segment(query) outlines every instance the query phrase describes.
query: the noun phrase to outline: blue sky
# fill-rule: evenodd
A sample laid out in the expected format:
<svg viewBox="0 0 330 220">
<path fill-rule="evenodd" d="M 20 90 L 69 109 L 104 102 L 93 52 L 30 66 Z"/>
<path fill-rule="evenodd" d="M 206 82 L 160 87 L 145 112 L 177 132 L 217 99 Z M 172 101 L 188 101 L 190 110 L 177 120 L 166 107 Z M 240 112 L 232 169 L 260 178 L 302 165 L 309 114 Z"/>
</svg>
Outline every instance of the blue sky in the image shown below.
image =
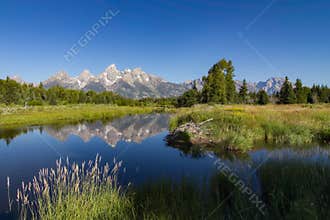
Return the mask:
<svg viewBox="0 0 330 220">
<path fill-rule="evenodd" d="M 119 69 L 140 67 L 147 72 L 160 76 L 170 81 L 179 82 L 200 77 L 206 74 L 211 65 L 224 57 L 233 61 L 236 69 L 236 78 L 251 81 L 265 80 L 269 77 L 287 75 L 292 79 L 299 77 L 308 85 L 313 83 L 330 84 L 330 1 L 326 0 L 185 0 L 178 1 L 168 0 L 154 0 L 146 1 L 120 0 L 116 1 L 104 0 L 85 1 L 61 0 L 0 0 L 0 78 L 9 75 L 18 75 L 28 81 L 36 82 L 47 79 L 51 75 L 60 70 L 65 70 L 71 75 L 77 75 L 84 69 L 88 69 L 95 74 L 102 72 L 108 65 L 115 63 Z M 80 49 L 77 55 L 69 62 L 64 58 L 65 53 L 110 9 L 121 11 L 90 40 L 86 46 Z"/>
</svg>

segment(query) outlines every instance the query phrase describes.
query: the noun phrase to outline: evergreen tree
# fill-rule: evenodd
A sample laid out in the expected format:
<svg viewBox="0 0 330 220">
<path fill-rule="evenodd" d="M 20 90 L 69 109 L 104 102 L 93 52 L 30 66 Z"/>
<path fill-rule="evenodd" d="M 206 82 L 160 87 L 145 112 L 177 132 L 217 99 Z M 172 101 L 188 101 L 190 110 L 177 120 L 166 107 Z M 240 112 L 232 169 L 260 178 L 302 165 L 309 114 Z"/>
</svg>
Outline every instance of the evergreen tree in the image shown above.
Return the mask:
<svg viewBox="0 0 330 220">
<path fill-rule="evenodd" d="M 19 104 L 20 98 L 20 84 L 13 80 L 11 80 L 8 76 L 4 85 L 4 100 L 5 104 L 9 105 L 10 104 Z"/>
<path fill-rule="evenodd" d="M 311 89 L 308 97 L 308 102 L 312 104 L 315 104 L 320 102 L 321 101 L 320 98 L 321 91 L 320 86 L 314 84 Z"/>
<path fill-rule="evenodd" d="M 280 103 L 283 104 L 292 104 L 296 103 L 296 99 L 294 91 L 292 85 L 289 81 L 288 77 L 286 77 L 283 85 L 280 92 Z"/>
<path fill-rule="evenodd" d="M 95 91 L 91 90 L 87 92 L 86 95 L 86 102 L 89 103 L 94 103 L 94 104 L 96 103 L 96 99 L 97 93 Z M 120 101 L 119 106 L 121 103 Z"/>
<path fill-rule="evenodd" d="M 49 97 L 48 103 L 51 105 L 57 105 L 57 101 L 56 97 L 54 93 L 51 93 Z"/>
<path fill-rule="evenodd" d="M 305 89 L 303 87 L 302 83 L 300 79 L 297 79 L 295 84 L 295 88 L 294 90 L 296 98 L 296 102 L 299 103 L 306 103 L 307 101 L 307 93 L 305 93 Z"/>
<path fill-rule="evenodd" d="M 196 87 L 193 87 L 193 89 L 186 91 L 183 95 L 178 98 L 177 102 L 177 106 L 180 107 L 190 107 L 194 105 L 199 103 L 200 99 L 200 95 Z"/>
<path fill-rule="evenodd" d="M 308 102 L 311 103 L 320 103 L 318 102 L 328 103 L 330 100 L 330 90 L 327 86 L 323 85 L 322 86 L 318 85 L 313 85 L 308 96 Z"/>
<path fill-rule="evenodd" d="M 203 78 L 204 85 L 202 93 L 202 99 L 204 103 L 211 102 L 220 103 L 225 104 L 227 100 L 226 89 L 226 80 L 225 75 L 224 73 L 228 65 L 226 60 L 222 59 L 211 68 L 208 73 L 208 76 Z"/>
<path fill-rule="evenodd" d="M 247 95 L 249 96 L 248 103 L 253 104 L 257 104 L 257 93 L 255 92 L 251 92 Z"/>
<path fill-rule="evenodd" d="M 202 91 L 201 98 L 202 103 L 206 103 L 209 102 L 211 95 L 210 78 L 213 76 L 209 75 L 207 76 L 203 76 L 202 80 L 203 82 L 203 87 Z"/>
<path fill-rule="evenodd" d="M 3 80 L 0 80 L 0 103 L 5 103 L 5 99 L 4 96 L 5 92 L 5 88 L 4 84 L 5 84 Z"/>
<path fill-rule="evenodd" d="M 224 64 L 226 73 L 225 77 L 226 83 L 226 99 L 227 103 L 235 103 L 237 100 L 236 88 L 234 80 L 235 75 L 234 74 L 234 68 L 231 61 L 226 62 L 224 59 Z"/>
<path fill-rule="evenodd" d="M 79 93 L 79 98 L 78 102 L 81 103 L 86 103 L 86 98 L 87 100 L 86 95 L 86 93 L 85 92 L 81 90 Z"/>
<path fill-rule="evenodd" d="M 245 104 L 248 102 L 248 92 L 247 83 L 245 79 L 244 78 L 243 83 L 239 91 L 239 95 L 242 103 Z"/>
<path fill-rule="evenodd" d="M 269 103 L 269 97 L 267 93 L 265 92 L 267 91 L 261 90 L 257 93 L 257 104 L 261 105 L 265 105 Z"/>
<path fill-rule="evenodd" d="M 330 99 L 329 94 L 330 96 L 329 92 L 329 88 L 327 86 L 323 85 L 320 88 L 319 98 L 320 102 L 324 103 L 328 103 L 329 101 L 329 97 Z"/>
</svg>

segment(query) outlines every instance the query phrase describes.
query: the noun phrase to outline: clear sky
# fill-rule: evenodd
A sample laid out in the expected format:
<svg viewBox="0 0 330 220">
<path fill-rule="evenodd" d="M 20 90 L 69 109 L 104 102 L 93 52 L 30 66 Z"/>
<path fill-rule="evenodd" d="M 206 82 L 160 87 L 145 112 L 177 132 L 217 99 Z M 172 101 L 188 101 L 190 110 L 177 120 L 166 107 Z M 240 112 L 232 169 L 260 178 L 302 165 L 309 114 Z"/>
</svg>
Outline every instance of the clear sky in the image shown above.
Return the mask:
<svg viewBox="0 0 330 220">
<path fill-rule="evenodd" d="M 115 63 L 119 69 L 140 67 L 147 72 L 160 76 L 170 81 L 178 82 L 198 78 L 207 73 L 209 67 L 223 57 L 232 60 L 236 69 L 236 78 L 251 81 L 265 80 L 269 77 L 287 75 L 292 79 L 299 77 L 308 85 L 315 83 L 330 84 L 330 0 L 177 0 L 120 0 L 116 1 L 106 0 L 85 1 L 81 0 L 0 0 L 0 78 L 9 75 L 18 75 L 27 81 L 37 82 L 46 79 L 59 70 L 65 70 L 71 75 L 77 75 L 84 69 L 88 69 L 95 74 L 102 72 L 108 65 Z M 80 47 L 78 53 L 68 62 L 63 56 L 98 22 L 109 9 L 120 12 L 115 16 L 92 37 L 84 47 Z"/>
</svg>

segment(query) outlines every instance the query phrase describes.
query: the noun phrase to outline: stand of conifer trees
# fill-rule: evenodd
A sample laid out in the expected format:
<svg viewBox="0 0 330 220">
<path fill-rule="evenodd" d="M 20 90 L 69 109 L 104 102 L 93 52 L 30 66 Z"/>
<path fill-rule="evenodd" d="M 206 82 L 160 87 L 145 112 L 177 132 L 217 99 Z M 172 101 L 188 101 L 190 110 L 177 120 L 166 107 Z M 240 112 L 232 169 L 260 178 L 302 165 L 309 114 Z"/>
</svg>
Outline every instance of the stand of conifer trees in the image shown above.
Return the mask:
<svg viewBox="0 0 330 220">
<path fill-rule="evenodd" d="M 7 77 L 4 81 L 0 79 L 0 104 L 9 105 L 23 105 L 27 106 L 50 105 L 80 104 L 111 104 L 121 106 L 148 106 L 153 105 L 162 106 L 175 105 L 177 99 L 173 98 L 149 98 L 137 100 L 126 98 L 109 91 L 99 92 L 67 89 L 57 86 L 47 89 L 44 88 L 42 84 L 35 86 L 32 84 L 21 84 Z"/>
<path fill-rule="evenodd" d="M 208 75 L 203 77 L 203 89 L 199 92 L 195 86 L 178 98 L 177 107 L 188 107 L 200 103 L 234 104 L 257 104 L 264 105 L 270 102 L 277 104 L 295 104 L 312 103 L 310 104 L 319 103 L 330 103 L 330 89 L 326 86 L 313 85 L 313 87 L 309 88 L 303 85 L 300 79 L 297 79 L 295 85 L 292 85 L 287 76 L 280 92 L 276 94 L 269 95 L 264 91 L 262 90 L 256 93 L 252 93 L 248 91 L 247 83 L 245 78 L 242 85 L 237 93 L 234 80 L 234 68 L 232 62 L 225 59 L 223 59 L 212 66 L 208 73 Z"/>
</svg>

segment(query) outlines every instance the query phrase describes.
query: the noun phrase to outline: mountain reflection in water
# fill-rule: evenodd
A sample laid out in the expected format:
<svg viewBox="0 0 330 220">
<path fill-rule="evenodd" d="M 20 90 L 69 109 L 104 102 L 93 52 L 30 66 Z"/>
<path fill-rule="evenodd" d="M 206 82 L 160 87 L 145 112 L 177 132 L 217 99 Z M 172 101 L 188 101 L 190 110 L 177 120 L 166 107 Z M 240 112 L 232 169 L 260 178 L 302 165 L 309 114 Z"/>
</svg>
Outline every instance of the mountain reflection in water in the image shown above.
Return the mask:
<svg viewBox="0 0 330 220">
<path fill-rule="evenodd" d="M 41 132 L 45 131 L 47 133 L 58 140 L 65 141 L 72 135 L 78 136 L 85 142 L 89 142 L 92 138 L 97 137 L 101 139 L 114 148 L 119 141 L 140 143 L 145 139 L 160 133 L 166 131 L 168 127 L 169 115 L 165 114 L 149 114 L 147 115 L 136 115 L 128 116 L 116 119 L 110 122 L 94 121 L 96 122 L 85 122 L 73 125 L 57 126 L 47 126 L 39 127 Z M 0 139 L 5 139 L 8 145 L 11 140 L 20 135 L 34 130 L 39 128 L 32 128 L 20 128 L 0 131 Z"/>
</svg>

